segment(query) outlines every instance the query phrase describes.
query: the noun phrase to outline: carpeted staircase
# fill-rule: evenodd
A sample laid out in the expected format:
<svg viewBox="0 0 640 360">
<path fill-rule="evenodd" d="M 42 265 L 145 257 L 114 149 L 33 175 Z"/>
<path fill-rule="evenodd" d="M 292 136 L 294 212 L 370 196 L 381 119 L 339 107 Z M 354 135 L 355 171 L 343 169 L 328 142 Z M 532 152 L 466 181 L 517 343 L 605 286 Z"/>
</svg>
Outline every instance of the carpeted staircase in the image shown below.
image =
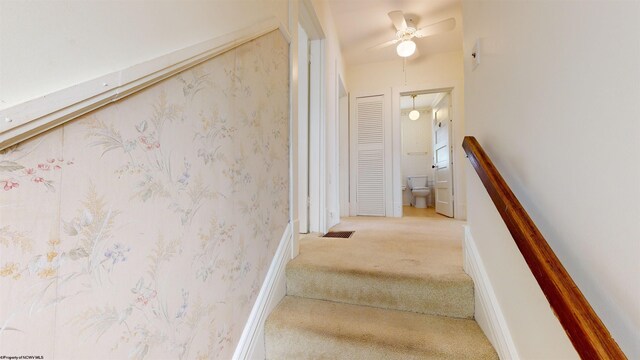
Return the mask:
<svg viewBox="0 0 640 360">
<path fill-rule="evenodd" d="M 427 221 L 406 218 L 402 219 L 351 219 L 344 221 L 336 229 L 354 229 L 357 233 L 351 239 L 337 239 L 310 237 L 301 240 L 301 254 L 287 265 L 287 295 L 268 318 L 265 331 L 266 353 L 268 360 L 303 359 L 498 359 L 497 354 L 473 318 L 474 312 L 473 281 L 463 272 L 460 242 L 461 223 L 450 220 L 431 219 Z"/>
</svg>

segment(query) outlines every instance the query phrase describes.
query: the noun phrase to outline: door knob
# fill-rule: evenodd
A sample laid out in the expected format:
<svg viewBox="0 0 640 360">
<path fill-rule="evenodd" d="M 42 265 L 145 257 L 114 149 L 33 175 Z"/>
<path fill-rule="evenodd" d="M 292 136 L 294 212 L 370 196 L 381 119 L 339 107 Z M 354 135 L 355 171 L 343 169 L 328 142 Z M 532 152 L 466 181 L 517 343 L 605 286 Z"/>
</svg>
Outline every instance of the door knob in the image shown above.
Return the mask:
<svg viewBox="0 0 640 360">
<path fill-rule="evenodd" d="M 436 165 L 432 165 L 432 168 L 436 168 Z"/>
</svg>

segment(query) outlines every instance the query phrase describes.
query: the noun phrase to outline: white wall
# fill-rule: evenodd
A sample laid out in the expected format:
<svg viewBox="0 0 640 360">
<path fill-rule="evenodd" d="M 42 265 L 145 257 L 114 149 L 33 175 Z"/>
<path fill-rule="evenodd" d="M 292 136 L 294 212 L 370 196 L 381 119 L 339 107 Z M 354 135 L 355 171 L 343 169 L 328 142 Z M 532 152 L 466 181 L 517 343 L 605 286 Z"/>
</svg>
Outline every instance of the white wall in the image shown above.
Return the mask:
<svg viewBox="0 0 640 360">
<path fill-rule="evenodd" d="M 640 216 L 640 120 L 640 2 L 492 2 L 469 0 L 463 2 L 465 54 L 469 55 L 476 39 L 481 38 L 481 64 L 473 71 L 469 61 L 465 62 L 466 113 L 467 133 L 478 138 L 581 290 L 629 358 L 640 358 L 640 261 L 640 239 L 638 227 Z M 557 332 L 557 326 L 545 320 L 552 316 L 547 304 L 540 304 L 541 295 L 523 268 L 524 264 L 481 184 L 474 173 L 469 170 L 469 199 L 468 222 L 492 281 L 523 358 L 553 358 L 566 353 L 566 345 L 549 346 L 548 342 Z"/>
<path fill-rule="evenodd" d="M 420 85 L 426 83 L 440 82 L 450 80 L 463 80 L 463 57 L 461 52 L 452 52 L 423 56 L 414 60 L 408 60 L 406 67 L 406 82 L 403 70 L 403 61 L 399 58 L 395 60 L 363 64 L 359 65 L 349 66 L 347 72 L 350 92 L 361 92 L 385 88 L 409 85 Z"/>
<path fill-rule="evenodd" d="M 464 113 L 461 105 L 464 104 L 463 82 L 464 78 L 463 67 L 463 57 L 461 52 L 450 52 L 424 56 L 414 60 L 407 61 L 406 68 L 406 82 L 403 70 L 403 60 L 399 58 L 395 60 L 350 66 L 347 71 L 350 91 L 354 93 L 360 92 L 375 91 L 393 88 L 398 89 L 433 84 L 450 84 L 455 83 L 459 84 L 459 90 L 458 105 L 454 102 L 453 107 L 460 105 L 459 111 L 453 111 L 458 117 L 454 118 L 453 127 L 454 155 L 454 172 L 455 212 L 456 218 L 466 219 L 466 189 L 464 172 L 466 160 L 461 145 L 464 132 Z M 395 97 L 393 101 L 399 101 Z"/>
<path fill-rule="evenodd" d="M 16 1 L 0 0 L 0 110 L 8 107 L 70 86 L 165 54 L 251 25 L 258 21 L 275 15 L 286 25 L 288 21 L 288 0 L 130 1 Z"/>
</svg>

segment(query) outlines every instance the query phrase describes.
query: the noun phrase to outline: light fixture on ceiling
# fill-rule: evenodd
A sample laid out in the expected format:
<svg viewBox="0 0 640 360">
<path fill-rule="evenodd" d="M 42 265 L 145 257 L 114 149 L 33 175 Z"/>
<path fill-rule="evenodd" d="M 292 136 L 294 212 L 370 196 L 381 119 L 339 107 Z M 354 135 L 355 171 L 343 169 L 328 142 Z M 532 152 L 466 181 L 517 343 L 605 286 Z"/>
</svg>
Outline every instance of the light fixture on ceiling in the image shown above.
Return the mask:
<svg viewBox="0 0 640 360">
<path fill-rule="evenodd" d="M 408 115 L 410 120 L 414 121 L 418 120 L 420 116 L 420 112 L 419 111 L 415 109 L 415 99 L 417 95 L 411 95 L 413 99 L 413 110 L 409 112 L 409 114 Z"/>
<path fill-rule="evenodd" d="M 397 46 L 397 54 L 401 57 L 408 57 L 414 54 L 416 49 L 416 45 L 414 41 L 410 40 L 402 40 Z"/>
<path fill-rule="evenodd" d="M 456 27 L 456 19 L 450 18 L 419 28 L 417 26 L 417 18 L 413 15 L 405 15 L 400 9 L 387 13 L 396 30 L 395 39 L 393 39 L 369 48 L 368 50 L 373 50 L 382 49 L 395 44 L 398 56 L 405 58 L 409 57 L 417 53 L 416 44 L 413 40 L 424 38 L 452 30 Z"/>
</svg>

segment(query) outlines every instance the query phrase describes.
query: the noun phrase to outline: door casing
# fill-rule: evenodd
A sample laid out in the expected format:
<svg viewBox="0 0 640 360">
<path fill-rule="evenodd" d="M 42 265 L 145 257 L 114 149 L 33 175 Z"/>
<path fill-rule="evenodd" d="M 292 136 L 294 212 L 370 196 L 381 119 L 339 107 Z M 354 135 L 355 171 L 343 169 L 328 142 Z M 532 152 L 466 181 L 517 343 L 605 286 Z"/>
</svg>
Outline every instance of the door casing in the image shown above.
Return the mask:
<svg viewBox="0 0 640 360">
<path fill-rule="evenodd" d="M 393 211 L 386 216 L 402 217 L 402 211 L 401 144 L 400 96 L 411 93 L 427 93 L 450 92 L 452 104 L 450 130 L 452 141 L 452 146 L 454 207 L 454 219 L 466 219 L 466 180 L 464 174 L 464 152 L 461 147 L 464 134 L 463 88 L 460 80 L 447 81 L 395 87 L 392 88 L 392 152 L 393 164 L 392 174 L 393 180 L 390 192 Z"/>
<path fill-rule="evenodd" d="M 309 233 L 309 125 L 309 85 L 310 81 L 309 66 L 310 45 L 308 35 L 300 23 L 298 26 L 298 134 L 298 207 L 299 233 Z"/>
<path fill-rule="evenodd" d="M 384 136 L 384 160 L 385 164 L 384 179 L 384 194 L 380 194 L 385 197 L 385 216 L 392 216 L 393 212 L 393 202 L 392 195 L 393 176 L 392 171 L 393 167 L 392 138 L 392 122 L 391 111 L 392 107 L 391 94 L 391 88 L 375 91 L 359 92 L 350 94 L 349 139 L 349 161 L 350 165 L 349 174 L 349 212 L 350 216 L 357 216 L 357 165 L 358 161 L 357 156 L 357 135 L 356 112 L 356 99 L 361 97 L 380 96 L 384 96 Z"/>
</svg>

